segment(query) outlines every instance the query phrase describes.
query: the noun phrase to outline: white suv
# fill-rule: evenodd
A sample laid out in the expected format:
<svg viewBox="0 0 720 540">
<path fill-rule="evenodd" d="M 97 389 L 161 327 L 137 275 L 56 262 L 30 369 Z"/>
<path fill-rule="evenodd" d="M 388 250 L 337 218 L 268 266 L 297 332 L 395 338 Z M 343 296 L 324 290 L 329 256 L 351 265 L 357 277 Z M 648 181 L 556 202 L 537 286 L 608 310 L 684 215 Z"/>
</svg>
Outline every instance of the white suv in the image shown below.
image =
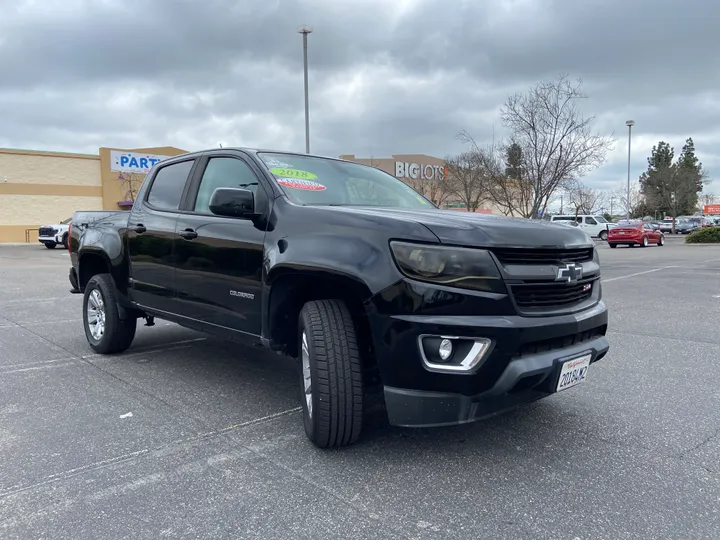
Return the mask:
<svg viewBox="0 0 720 540">
<path fill-rule="evenodd" d="M 584 230 L 592 237 L 596 237 L 606 241 L 607 237 L 607 231 L 615 225 L 608 222 L 603 216 L 595 215 L 572 215 L 554 215 L 550 217 L 550 220 L 554 222 L 577 222 L 578 226 Z"/>
<path fill-rule="evenodd" d="M 54 249 L 58 244 L 62 244 L 67 250 L 68 235 L 69 225 L 72 219 L 71 217 L 58 224 L 48 225 L 42 225 L 38 231 L 39 242 L 45 245 L 49 249 Z"/>
</svg>

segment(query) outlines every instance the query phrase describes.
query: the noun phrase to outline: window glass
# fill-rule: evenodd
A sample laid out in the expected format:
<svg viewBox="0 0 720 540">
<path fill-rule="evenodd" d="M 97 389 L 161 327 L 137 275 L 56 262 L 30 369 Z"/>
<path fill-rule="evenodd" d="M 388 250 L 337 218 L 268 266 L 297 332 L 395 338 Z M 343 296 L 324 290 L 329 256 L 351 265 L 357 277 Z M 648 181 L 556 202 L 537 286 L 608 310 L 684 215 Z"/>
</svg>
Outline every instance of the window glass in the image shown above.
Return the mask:
<svg viewBox="0 0 720 540">
<path fill-rule="evenodd" d="M 555 221 L 576 221 L 576 218 L 572 216 L 553 216 L 552 220 Z"/>
<path fill-rule="evenodd" d="M 189 160 L 165 166 L 158 170 L 151 186 L 147 201 L 150 205 L 156 208 L 164 210 L 178 210 L 186 182 L 194 161 Z"/>
<path fill-rule="evenodd" d="M 347 206 L 352 205 L 431 209 L 436 207 L 419 193 L 406 184 L 391 175 L 376 168 L 350 162 L 297 154 L 280 154 L 260 153 L 259 155 L 281 189 L 295 204 Z"/>
<path fill-rule="evenodd" d="M 595 220 L 599 223 L 603 224 L 608 222 L 604 217 L 600 216 L 595 216 Z"/>
<path fill-rule="evenodd" d="M 591 225 L 596 225 L 597 223 L 595 219 L 591 217 L 586 217 L 585 220 L 586 224 Z"/>
<path fill-rule="evenodd" d="M 211 213 L 209 207 L 210 200 L 214 191 L 219 188 L 232 188 L 247 189 L 255 193 L 258 187 L 257 178 L 250 167 L 242 160 L 230 157 L 214 157 L 209 160 L 202 177 L 193 211 L 204 213 Z"/>
</svg>

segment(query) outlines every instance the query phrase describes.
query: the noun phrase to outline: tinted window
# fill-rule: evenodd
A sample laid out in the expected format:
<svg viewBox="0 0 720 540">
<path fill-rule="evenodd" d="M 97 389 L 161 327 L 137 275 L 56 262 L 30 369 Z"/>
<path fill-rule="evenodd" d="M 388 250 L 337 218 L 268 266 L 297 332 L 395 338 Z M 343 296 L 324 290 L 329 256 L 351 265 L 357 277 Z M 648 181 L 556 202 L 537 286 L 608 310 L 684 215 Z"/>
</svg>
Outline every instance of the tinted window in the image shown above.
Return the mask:
<svg viewBox="0 0 720 540">
<path fill-rule="evenodd" d="M 238 188 L 251 190 L 255 193 L 258 186 L 256 176 L 247 164 L 239 159 L 228 157 L 218 157 L 210 159 L 203 174 L 194 209 L 196 212 L 211 213 L 209 207 L 210 199 L 216 188 Z"/>
<path fill-rule="evenodd" d="M 179 207 L 184 187 L 193 164 L 193 160 L 190 160 L 165 166 L 159 169 L 155 177 L 151 186 L 147 201 L 153 207 L 164 210 L 177 210 Z"/>
<path fill-rule="evenodd" d="M 586 217 L 585 220 L 586 224 L 592 225 L 596 225 L 597 223 L 595 219 L 591 217 Z"/>
<path fill-rule="evenodd" d="M 567 216 L 553 216 L 552 220 L 555 221 L 575 221 L 576 219 L 575 217 Z"/>
<path fill-rule="evenodd" d="M 293 203 L 309 205 L 358 205 L 403 208 L 417 208 L 430 209 L 436 207 L 409 186 L 391 175 L 376 168 L 349 162 L 296 154 L 274 154 L 263 153 L 258 154 L 274 177 L 277 184 Z"/>
</svg>

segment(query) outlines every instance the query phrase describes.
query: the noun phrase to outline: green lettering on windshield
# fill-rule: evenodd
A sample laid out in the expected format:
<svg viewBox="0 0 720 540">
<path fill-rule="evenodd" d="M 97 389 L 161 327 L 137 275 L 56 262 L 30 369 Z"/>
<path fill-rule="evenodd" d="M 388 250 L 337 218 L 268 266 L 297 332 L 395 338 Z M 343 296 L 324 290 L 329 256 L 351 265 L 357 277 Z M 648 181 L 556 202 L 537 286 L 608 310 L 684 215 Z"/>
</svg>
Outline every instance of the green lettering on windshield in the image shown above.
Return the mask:
<svg viewBox="0 0 720 540">
<path fill-rule="evenodd" d="M 273 174 L 282 177 L 289 178 L 312 179 L 316 179 L 317 177 L 315 174 L 305 171 L 295 169 L 285 168 L 273 168 L 269 170 Z"/>
</svg>

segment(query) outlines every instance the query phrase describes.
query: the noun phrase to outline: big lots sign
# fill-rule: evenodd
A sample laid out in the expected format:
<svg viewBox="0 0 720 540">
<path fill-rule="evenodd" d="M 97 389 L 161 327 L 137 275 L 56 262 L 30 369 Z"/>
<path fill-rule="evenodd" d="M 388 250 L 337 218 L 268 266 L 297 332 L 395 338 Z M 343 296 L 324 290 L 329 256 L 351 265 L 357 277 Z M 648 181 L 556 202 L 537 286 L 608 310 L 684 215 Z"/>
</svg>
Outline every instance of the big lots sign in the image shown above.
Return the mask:
<svg viewBox="0 0 720 540">
<path fill-rule="evenodd" d="M 444 180 L 446 175 L 446 168 L 442 165 L 432 165 L 428 164 L 424 165 L 416 163 L 397 161 L 395 163 L 395 177 L 417 180 L 415 179 L 440 180 Z"/>
<path fill-rule="evenodd" d="M 705 205 L 704 208 L 704 214 L 720 214 L 720 205 Z"/>
<path fill-rule="evenodd" d="M 157 163 L 171 156 L 169 156 L 117 151 L 112 150 L 110 154 L 111 171 L 118 172 L 130 172 L 147 174 L 152 167 Z"/>
</svg>

